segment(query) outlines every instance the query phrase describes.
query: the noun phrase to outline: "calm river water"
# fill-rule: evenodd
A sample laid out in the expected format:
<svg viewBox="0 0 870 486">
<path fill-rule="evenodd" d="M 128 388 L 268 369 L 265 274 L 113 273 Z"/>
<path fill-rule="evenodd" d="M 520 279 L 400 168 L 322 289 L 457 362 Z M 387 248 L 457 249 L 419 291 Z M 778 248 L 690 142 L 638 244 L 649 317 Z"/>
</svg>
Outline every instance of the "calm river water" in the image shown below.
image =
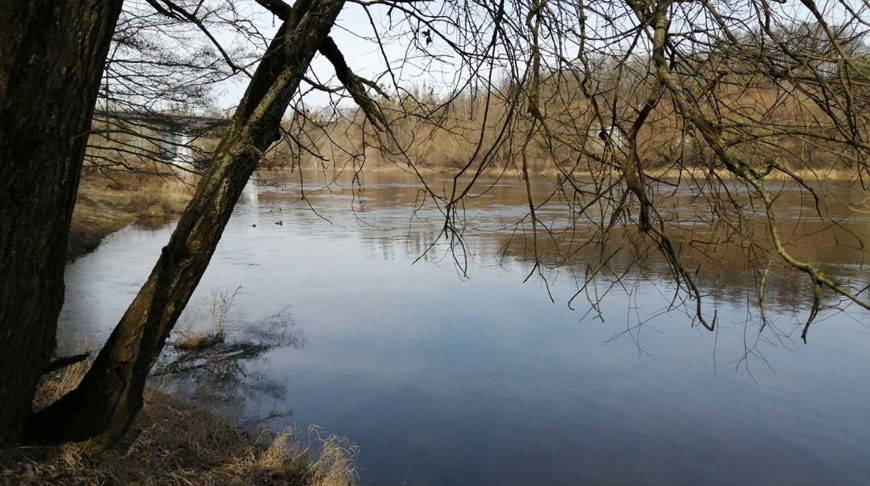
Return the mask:
<svg viewBox="0 0 870 486">
<path fill-rule="evenodd" d="M 525 212 L 522 184 L 507 179 L 468 209 L 469 278 L 462 278 L 442 245 L 413 263 L 437 233 L 439 222 L 430 208 L 410 219 L 418 191 L 412 177 L 370 173 L 361 196 L 346 189 L 318 190 L 314 175 L 305 192 L 323 220 L 300 201 L 298 184 L 248 189 L 227 228 L 214 258 L 178 328 L 206 326 L 212 294 L 241 287 L 229 316 L 230 341 L 269 345 L 220 369 L 165 381 L 167 387 L 208 403 L 242 423 L 279 429 L 296 424 L 303 433 L 310 424 L 348 438 L 360 448 L 358 465 L 364 484 L 407 485 L 861 485 L 870 483 L 870 314 L 853 306 L 843 312 L 824 308 L 805 346 L 798 337 L 809 306 L 808 294 L 793 273 L 772 280 L 768 312 L 774 325 L 759 336 L 753 273 L 726 266 L 699 279 L 710 313 L 715 308 L 721 328 L 713 334 L 695 326 L 685 308 L 663 313 L 673 294 L 667 271 L 652 258 L 644 271 L 630 272 L 599 302 L 599 319 L 584 296 L 567 305 L 577 288 L 577 273 L 565 268 L 548 272 L 553 304 L 539 278 L 523 282 L 531 266 L 516 245 L 505 247 L 513 232 L 504 222 Z M 69 265 L 59 340 L 62 349 L 99 345 L 121 316 L 171 234 L 172 224 L 155 230 L 132 226 L 109 237 L 97 250 Z M 855 242 L 810 239 L 800 250 L 836 272 L 867 279 Z M 851 214 L 848 229 L 870 243 L 870 215 Z M 785 226 L 802 215 L 797 203 L 780 207 Z M 691 205 L 676 209 L 693 215 Z M 612 268 L 626 263 L 614 257 Z"/>
</svg>

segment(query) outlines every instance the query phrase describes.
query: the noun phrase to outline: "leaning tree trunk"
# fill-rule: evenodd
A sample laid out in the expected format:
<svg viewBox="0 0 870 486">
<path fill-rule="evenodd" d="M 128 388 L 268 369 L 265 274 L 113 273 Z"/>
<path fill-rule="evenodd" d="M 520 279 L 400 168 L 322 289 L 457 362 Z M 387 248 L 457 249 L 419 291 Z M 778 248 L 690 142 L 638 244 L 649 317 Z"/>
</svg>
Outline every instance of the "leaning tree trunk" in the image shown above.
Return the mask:
<svg viewBox="0 0 870 486">
<path fill-rule="evenodd" d="M 29 414 L 36 384 L 54 349 L 57 318 L 63 301 L 63 275 L 68 233 L 92 114 L 105 61 L 115 25 L 121 9 L 122 0 L 0 0 L 0 335 L 0 445 L 15 442 L 25 416 Z"/>
<path fill-rule="evenodd" d="M 87 449 L 92 451 L 102 450 L 122 435 L 142 405 L 142 396 L 147 376 L 177 319 L 204 273 L 232 211 L 261 155 L 278 138 L 281 119 L 319 45 L 325 40 L 345 0 L 298 0 L 291 14 L 282 25 L 255 73 L 227 132 L 212 159 L 212 166 L 199 184 L 196 192 L 147 280 L 113 332 L 79 387 L 36 417 L 33 429 L 41 439 L 53 442 L 88 440 Z"/>
</svg>

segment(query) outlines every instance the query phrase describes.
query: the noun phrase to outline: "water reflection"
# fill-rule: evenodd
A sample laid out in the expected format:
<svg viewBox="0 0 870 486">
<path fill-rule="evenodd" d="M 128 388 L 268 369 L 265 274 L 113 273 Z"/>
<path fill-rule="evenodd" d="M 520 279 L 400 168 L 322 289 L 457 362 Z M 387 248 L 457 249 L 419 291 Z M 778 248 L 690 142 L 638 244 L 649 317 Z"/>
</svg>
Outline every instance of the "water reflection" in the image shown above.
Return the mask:
<svg viewBox="0 0 870 486">
<path fill-rule="evenodd" d="M 557 198 L 537 210 L 540 219 L 551 222 L 551 232 L 533 242 L 529 225 L 517 224 L 528 211 L 524 184 L 508 178 L 479 181 L 480 194 L 473 194 L 462 209 L 467 231 L 460 254 L 440 236 L 444 217 L 432 206 L 420 206 L 420 190 L 414 176 L 376 172 L 365 175 L 364 190 L 355 190 L 352 182 L 313 172 L 305 175 L 306 195 L 319 213 L 359 239 L 368 259 L 416 259 L 445 264 L 470 258 L 475 266 L 497 265 L 518 273 L 528 272 L 536 259 L 532 249 L 537 245 L 537 258 L 547 271 L 543 277 L 566 280 L 584 291 L 581 298 L 596 301 L 615 286 L 625 289 L 643 282 L 661 287 L 665 293 L 673 291 L 673 271 L 659 250 L 632 226 L 616 226 L 603 237 L 600 222 L 574 216 L 572 207 Z M 735 184 L 728 186 L 728 198 L 741 208 L 740 233 L 730 226 L 717 194 L 700 197 L 689 188 L 662 184 L 658 191 L 668 194 L 657 202 L 658 211 L 669 224 L 669 233 L 685 266 L 691 270 L 702 293 L 711 301 L 757 306 L 759 282 L 767 269 L 766 304 L 780 312 L 808 313 L 812 295 L 810 282 L 803 274 L 770 255 L 772 244 L 761 211 L 754 208 L 747 189 Z M 855 288 L 869 299 L 870 273 L 866 268 L 870 235 L 870 212 L 860 210 L 868 203 L 862 188 L 834 181 L 823 184 L 816 192 L 825 198 L 819 209 L 806 190 L 784 181 L 774 181 L 767 186 L 777 199 L 779 229 L 792 256 L 816 264 L 830 276 Z M 306 229 L 321 219 L 298 202 L 299 184 L 290 179 L 274 192 L 267 189 L 260 197 L 279 209 L 289 206 L 292 219 Z M 831 292 L 822 293 L 822 307 L 849 307 L 849 303 Z M 536 197 L 544 198 L 552 186 L 543 181 L 533 187 Z M 610 207 L 601 205 L 601 221 L 610 218 Z M 350 207 L 356 208 L 353 219 L 345 215 Z M 594 215 L 597 205 L 590 205 L 585 211 Z"/>
<path fill-rule="evenodd" d="M 866 417 L 870 313 L 854 308 L 824 311 L 805 347 L 795 334 L 807 312 L 807 282 L 781 267 L 772 267 L 767 299 L 772 326 L 759 334 L 756 287 L 759 265 L 741 253 L 741 242 L 695 254 L 691 246 L 680 249 L 689 261 L 711 263 L 699 267 L 698 281 L 721 325 L 715 334 L 691 328 L 692 315 L 679 306 L 668 312 L 674 293 L 668 268 L 649 244 L 634 246 L 638 234 L 615 228 L 609 246 L 585 245 L 594 226 L 582 224 L 544 243 L 560 250 L 567 263 L 547 268 L 554 305 L 540 281 L 522 282 L 530 268 L 527 239 L 510 225 L 525 213 L 520 181 L 506 180 L 468 203 L 468 277 L 457 273 L 448 243 L 441 241 L 416 264 L 411 263 L 437 239 L 442 221 L 437 210 L 426 206 L 414 213 L 418 190 L 411 177 L 368 173 L 362 195 L 306 173 L 306 194 L 320 217 L 299 198 L 298 183 L 288 182 L 281 188 L 262 187 L 238 206 L 194 300 L 206 297 L 212 288 L 242 286 L 232 342 L 283 343 L 269 332 L 270 318 L 292 303 L 293 330 L 304 328 L 304 346 L 276 344 L 245 360 L 180 379 L 172 390 L 199 396 L 198 387 L 206 387 L 240 421 L 259 420 L 270 428 L 314 424 L 348 437 L 361 447 L 361 475 L 373 484 L 502 485 L 551 484 L 722 484 L 863 484 L 870 475 L 870 423 Z M 172 230 L 167 227 L 155 230 L 127 228 L 67 269 L 67 298 L 58 339 L 71 348 L 82 338 L 98 344 L 120 317 Z M 849 218 L 824 236 L 818 223 L 806 213 L 805 195 L 793 190 L 779 194 L 780 221 L 795 253 L 824 265 L 829 274 L 866 283 L 864 243 L 870 241 L 869 218 L 848 208 L 857 201 L 847 187 L 823 211 Z M 717 218 L 680 192 L 661 210 L 678 212 L 682 230 L 701 238 Z M 568 308 L 567 303 L 596 267 L 595 283 Z M 555 203 L 542 213 L 551 217 L 566 211 Z M 752 227 L 761 240 L 764 228 Z"/>
<path fill-rule="evenodd" d="M 226 341 L 198 350 L 175 350 L 170 347 L 161 357 L 152 372 L 156 384 L 162 389 L 172 394 L 238 419 L 248 415 L 257 404 L 267 401 L 281 402 L 287 398 L 286 384 L 263 372 L 269 365 L 268 353 L 278 349 L 298 350 L 304 348 L 306 341 L 304 333 L 297 327 L 289 306 L 276 313 L 254 322 L 232 323 L 235 330 Z M 265 416 L 251 417 L 242 421 L 274 419 L 293 415 L 289 410 L 271 410 Z"/>
</svg>

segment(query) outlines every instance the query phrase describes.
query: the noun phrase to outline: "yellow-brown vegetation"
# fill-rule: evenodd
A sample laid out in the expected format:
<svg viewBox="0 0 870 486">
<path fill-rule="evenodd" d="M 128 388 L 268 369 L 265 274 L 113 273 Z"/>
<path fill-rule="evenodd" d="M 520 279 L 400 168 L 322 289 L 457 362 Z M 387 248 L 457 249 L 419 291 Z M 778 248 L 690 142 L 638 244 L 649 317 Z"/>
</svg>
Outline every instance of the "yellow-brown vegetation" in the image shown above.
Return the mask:
<svg viewBox="0 0 870 486">
<path fill-rule="evenodd" d="M 295 430 L 289 429 L 277 434 L 264 431 L 243 430 L 202 409 L 179 401 L 155 389 L 147 389 L 144 407 L 123 439 L 112 448 L 98 455 L 83 455 L 79 443 L 55 447 L 23 447 L 6 450 L 0 454 L 0 484 L 11 486 L 57 485 L 61 486 L 122 485 L 232 486 L 241 485 L 347 486 L 356 483 L 357 477 L 354 467 L 358 449 L 345 439 L 325 434 L 318 429 L 311 429 L 308 440 L 302 442 Z M 45 406 L 72 389 L 87 371 L 87 363 L 81 362 L 64 369 L 44 381 L 38 394 L 36 407 Z"/>
<path fill-rule="evenodd" d="M 185 178 L 169 174 L 140 174 L 121 172 L 104 173 L 86 171 L 82 176 L 72 220 L 69 251 L 70 255 L 74 257 L 90 251 L 97 246 L 103 237 L 128 225 L 135 222 L 145 225 L 158 225 L 181 213 L 192 195 L 195 183 L 193 177 Z"/>
</svg>

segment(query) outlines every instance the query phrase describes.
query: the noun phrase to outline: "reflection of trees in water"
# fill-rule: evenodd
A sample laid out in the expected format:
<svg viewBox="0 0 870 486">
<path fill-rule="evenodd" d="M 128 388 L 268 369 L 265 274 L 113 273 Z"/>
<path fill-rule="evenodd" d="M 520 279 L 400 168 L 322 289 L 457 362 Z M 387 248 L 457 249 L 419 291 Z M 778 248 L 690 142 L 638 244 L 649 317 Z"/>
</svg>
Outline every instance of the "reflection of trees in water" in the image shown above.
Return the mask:
<svg viewBox="0 0 870 486">
<path fill-rule="evenodd" d="M 558 199 L 537 209 L 539 218 L 565 222 L 561 227 L 555 224 L 549 227 L 545 237 L 533 238 L 530 227 L 520 222 L 525 195 L 518 187 L 502 184 L 467 208 L 467 219 L 475 227 L 467 227 L 461 251 L 481 261 L 493 260 L 506 267 L 528 272 L 536 262 L 551 271 L 550 275 L 561 273 L 580 283 L 580 289 L 594 281 L 605 288 L 612 286 L 628 289 L 635 281 L 656 282 L 667 287 L 673 280 L 673 269 L 653 242 L 632 226 L 600 224 L 612 217 L 612 206 L 600 205 L 600 220 L 570 219 L 571 206 Z M 679 191 L 661 199 L 658 208 L 660 217 L 667 221 L 676 252 L 693 273 L 698 286 L 712 301 L 743 302 L 757 298 L 757 288 L 766 268 L 768 274 L 765 298 L 771 308 L 805 307 L 811 298 L 812 286 L 792 267 L 772 257 L 773 247 L 763 214 L 753 210 L 748 194 L 733 187 L 732 199 L 746 206 L 739 216 L 732 207 L 716 207 L 713 200 L 704 200 L 686 191 Z M 820 209 L 824 217 L 819 217 L 809 197 L 803 191 L 786 188 L 777 199 L 782 214 L 778 227 L 787 248 L 796 258 L 812 262 L 839 281 L 852 282 L 859 288 L 866 285 L 866 247 L 870 240 L 870 224 L 863 215 L 852 209 L 865 203 L 859 190 L 830 189 L 838 195 Z M 432 246 L 441 231 L 435 222 L 429 220 L 413 221 L 405 239 L 379 238 L 368 243 L 395 247 L 401 241 L 412 258 L 434 249 L 435 256 L 426 255 L 429 261 L 443 260 L 443 253 L 458 250 L 445 244 Z M 822 304 L 831 306 L 845 303 L 845 299 L 833 293 L 823 293 Z M 584 209 L 591 214 L 597 207 L 593 205 Z"/>
<path fill-rule="evenodd" d="M 598 314 L 600 302 L 612 293 L 637 297 L 639 289 L 660 295 L 660 311 L 685 311 L 690 322 L 697 319 L 696 297 L 674 283 L 685 279 L 657 246 L 657 242 L 631 223 L 637 215 L 628 214 L 615 221 L 616 202 L 603 199 L 588 205 L 579 199 L 547 195 L 550 187 L 543 179 L 532 187 L 536 201 L 547 201 L 536 207 L 537 231 L 529 225 L 528 196 L 522 184 L 505 180 L 466 200 L 452 224 L 460 238 L 445 237 L 441 212 L 419 205 L 419 187 L 401 183 L 401 176 L 382 175 L 365 190 L 367 225 L 354 225 L 368 258 L 394 259 L 403 253 L 412 259 L 421 258 L 434 263 L 456 263 L 462 275 L 468 261 L 486 265 L 496 264 L 523 277 L 535 272 L 549 286 L 558 280 L 578 290 L 569 305 Z M 657 200 L 657 217 L 667 226 L 667 233 L 682 267 L 690 274 L 708 311 L 708 320 L 723 307 L 745 309 L 745 329 L 759 330 L 763 322 L 760 303 L 763 299 L 772 341 L 789 340 L 796 328 L 806 323 L 813 300 L 813 284 L 804 274 L 778 257 L 772 242 L 764 208 L 751 189 L 724 179 L 715 191 L 695 191 L 686 186 L 665 181 L 649 188 Z M 870 225 L 861 210 L 868 205 L 860 188 L 821 180 L 815 190 L 826 197 L 818 208 L 807 191 L 790 182 L 770 181 L 768 189 L 777 198 L 778 229 L 785 248 L 796 258 L 813 264 L 833 278 L 860 292 L 868 284 L 865 245 L 870 242 Z M 849 307 L 851 302 L 833 291 L 819 294 L 820 309 Z M 348 206 L 346 201 L 332 201 L 336 214 Z M 632 325 L 643 326 L 646 322 L 640 318 Z M 643 304 L 657 306 L 648 300 Z"/>
<path fill-rule="evenodd" d="M 367 179 L 364 193 L 355 196 L 367 202 L 354 216 L 361 224 L 348 223 L 341 216 L 354 196 L 313 198 L 314 205 L 327 213 L 360 241 L 367 256 L 374 259 L 421 258 L 434 263 L 456 264 L 463 276 L 467 262 L 501 266 L 524 277 L 537 270 L 548 285 L 560 280 L 561 290 L 574 285 L 577 292 L 571 307 L 595 310 L 608 293 L 635 293 L 640 289 L 651 289 L 661 295 L 662 307 L 688 311 L 688 320 L 698 316 L 693 294 L 674 282 L 686 282 L 656 244 L 660 242 L 640 231 L 634 222 L 637 216 L 626 209 L 613 218 L 619 202 L 603 198 L 589 202 L 576 194 L 552 194 L 552 182 L 540 177 L 531 187 L 536 202 L 537 231 L 529 223 L 528 195 L 522 182 L 503 178 L 496 184 L 491 179 L 477 187 L 481 192 L 468 196 L 451 221 L 450 235 L 444 235 L 444 216 L 430 205 L 421 205 L 418 184 L 403 183 L 405 176 L 379 173 Z M 780 322 L 806 320 L 813 302 L 813 285 L 806 275 L 777 256 L 764 208 L 756 193 L 743 185 L 725 179 L 707 192 L 666 180 L 650 184 L 650 194 L 656 198 L 656 217 L 663 222 L 677 258 L 698 289 L 709 318 L 724 304 L 744 309 L 757 330 L 762 321 L 759 303 L 763 294 L 767 315 Z M 787 251 L 798 260 L 809 262 L 837 281 L 867 296 L 866 244 L 870 242 L 870 225 L 862 210 L 868 203 L 861 188 L 819 179 L 814 190 L 824 198 L 818 208 L 808 191 L 791 182 L 771 180 L 766 188 L 776 199 L 778 217 L 777 230 Z M 825 291 L 819 295 L 821 308 L 845 308 L 852 304 L 840 294 Z M 794 329 L 784 325 L 773 332 L 786 339 Z"/>
<path fill-rule="evenodd" d="M 551 238 L 538 240 L 538 262 L 546 268 L 579 283 L 578 287 L 595 284 L 599 286 L 599 299 L 608 288 L 628 288 L 635 282 L 653 282 L 667 287 L 672 279 L 672 270 L 655 246 L 633 230 L 619 227 L 611 229 L 604 242 L 592 226 L 586 227 L 579 225 L 561 234 L 553 234 Z M 715 245 L 700 245 L 699 240 L 716 241 L 720 235 L 694 228 L 674 238 L 678 252 L 695 273 L 698 286 L 712 302 L 744 303 L 757 297 L 756 292 L 763 270 L 767 267 L 766 236 L 762 230 L 754 242 L 732 237 Z M 783 232 L 793 235 L 789 248 L 799 257 L 815 262 L 828 273 L 842 281 L 866 278 L 865 252 L 861 245 L 870 241 L 860 227 L 850 228 L 829 228 L 824 232 L 817 221 L 799 221 L 782 223 Z M 521 228 L 515 231 L 508 228 L 501 231 L 470 232 L 463 242 L 466 254 L 480 263 L 494 263 L 519 273 L 528 273 L 535 261 L 531 237 Z M 437 242 L 438 230 L 427 226 L 414 228 L 403 235 L 389 232 L 364 238 L 361 242 L 369 258 L 393 259 L 398 255 L 416 258 L 421 255 L 428 262 L 451 262 L 453 250 L 448 244 Z M 812 287 L 796 270 L 784 264 L 770 265 L 765 297 L 770 308 L 788 309 L 805 305 Z M 832 292 L 822 295 L 822 305 L 836 305 L 845 302 Z M 850 231 L 863 239 L 851 238 Z"/>
<path fill-rule="evenodd" d="M 174 394 L 230 416 L 240 416 L 246 402 L 258 403 L 267 401 L 284 402 L 287 391 L 285 385 L 266 373 L 267 352 L 277 349 L 302 349 L 307 343 L 303 332 L 298 328 L 288 306 L 280 311 L 260 320 L 247 324 L 230 342 L 222 343 L 198 351 L 170 351 L 159 360 L 152 373 L 158 386 Z M 269 417 L 289 415 L 290 411 L 270 412 Z"/>
</svg>

